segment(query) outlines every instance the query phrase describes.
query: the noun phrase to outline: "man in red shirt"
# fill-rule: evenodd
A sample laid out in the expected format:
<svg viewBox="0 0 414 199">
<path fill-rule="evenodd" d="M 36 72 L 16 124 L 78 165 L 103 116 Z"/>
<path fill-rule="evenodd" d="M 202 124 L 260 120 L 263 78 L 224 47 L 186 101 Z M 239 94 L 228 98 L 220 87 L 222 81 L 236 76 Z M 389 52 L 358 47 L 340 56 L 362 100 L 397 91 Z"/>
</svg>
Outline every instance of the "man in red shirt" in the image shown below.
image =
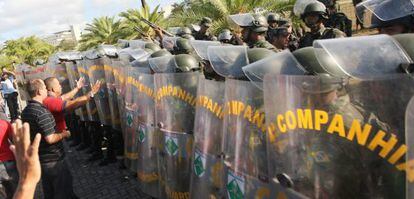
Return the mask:
<svg viewBox="0 0 414 199">
<path fill-rule="evenodd" d="M 15 161 L 15 157 L 10 149 L 10 142 L 8 141 L 12 139 L 12 127 L 10 123 L 5 119 L 7 118 L 4 113 L 1 113 L 0 118 L 0 181 L 0 185 L 1 189 L 5 190 L 5 194 L 6 194 L 5 198 L 12 198 L 15 191 L 18 185 L 19 177 Z"/>
<path fill-rule="evenodd" d="M 43 105 L 52 113 L 56 121 L 56 131 L 61 132 L 66 131 L 66 123 L 64 115 L 65 111 L 68 112 L 74 110 L 80 106 L 84 105 L 99 91 L 101 83 L 99 81 L 94 85 L 89 93 L 83 96 L 79 97 L 75 99 L 72 99 L 76 94 L 84 85 L 84 80 L 81 78 L 76 85 L 78 86 L 71 91 L 67 93 L 62 95 L 62 88 L 57 78 L 51 77 L 44 80 L 46 87 L 48 91 L 48 97 L 43 101 Z"/>
</svg>

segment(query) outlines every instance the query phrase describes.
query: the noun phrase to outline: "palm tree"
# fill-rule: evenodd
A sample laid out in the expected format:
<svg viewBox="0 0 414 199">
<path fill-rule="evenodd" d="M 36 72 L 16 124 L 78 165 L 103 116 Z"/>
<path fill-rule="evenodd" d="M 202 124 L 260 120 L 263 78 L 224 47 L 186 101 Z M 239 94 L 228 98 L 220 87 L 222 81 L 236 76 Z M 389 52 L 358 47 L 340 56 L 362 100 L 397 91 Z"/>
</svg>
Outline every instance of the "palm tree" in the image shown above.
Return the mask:
<svg viewBox="0 0 414 199">
<path fill-rule="evenodd" d="M 215 34 L 224 28 L 228 28 L 234 26 L 228 18 L 229 15 L 233 14 L 253 12 L 257 8 L 261 8 L 269 12 L 277 12 L 282 14 L 286 17 L 291 17 L 291 11 L 296 0 L 280 0 L 276 1 L 260 0 L 187 0 L 180 4 L 176 5 L 172 15 L 170 16 L 169 23 L 178 26 L 185 26 L 192 23 L 197 23 L 202 17 L 207 16 L 213 19 L 213 24 L 212 29 Z"/>
<path fill-rule="evenodd" d="M 46 61 L 50 55 L 54 53 L 55 49 L 53 46 L 34 36 L 28 37 L 23 37 L 16 40 L 12 40 L 6 41 L 1 53 L 17 63 L 25 63 L 29 64 L 34 65 L 37 60 L 42 60 Z"/>
<path fill-rule="evenodd" d="M 123 30 L 123 26 L 122 22 L 114 17 L 110 17 L 104 16 L 106 17 L 102 17 L 93 19 L 92 23 L 87 25 L 85 29 L 86 33 L 82 35 L 82 37 L 80 41 L 80 45 L 79 49 L 81 51 L 93 48 L 101 44 L 116 44 L 118 40 L 124 38 L 126 33 Z"/>
<path fill-rule="evenodd" d="M 141 20 L 143 18 L 159 26 L 164 26 L 164 19 L 163 12 L 159 12 L 159 6 L 156 7 L 152 12 L 149 10 L 149 6 L 145 4 L 141 9 L 130 9 L 126 11 L 119 14 L 119 16 L 123 18 L 122 23 L 123 21 L 123 30 L 127 36 L 125 39 L 135 39 L 150 36 L 152 36 L 154 33 L 150 27 Z M 143 33 L 138 33 L 140 32 L 136 30 L 138 29 Z"/>
</svg>

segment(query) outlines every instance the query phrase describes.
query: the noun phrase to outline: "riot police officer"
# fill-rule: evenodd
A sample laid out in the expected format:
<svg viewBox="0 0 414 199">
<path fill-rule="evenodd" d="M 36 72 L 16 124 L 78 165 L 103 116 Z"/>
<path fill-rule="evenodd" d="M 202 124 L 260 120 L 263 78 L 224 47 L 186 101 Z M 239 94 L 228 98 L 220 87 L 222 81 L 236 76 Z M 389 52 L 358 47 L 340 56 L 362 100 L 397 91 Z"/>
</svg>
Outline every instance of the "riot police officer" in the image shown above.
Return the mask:
<svg viewBox="0 0 414 199">
<path fill-rule="evenodd" d="M 219 41 L 224 44 L 232 44 L 233 36 L 232 32 L 228 29 L 225 29 L 219 34 L 218 39 Z"/>
<path fill-rule="evenodd" d="M 356 8 L 357 15 L 359 19 L 364 23 L 364 26 L 372 28 L 377 28 L 380 34 L 384 34 L 393 35 L 405 33 L 414 33 L 414 19 L 413 15 L 414 5 L 411 0 L 390 1 L 374 0 L 370 0 L 359 3 Z"/>
<path fill-rule="evenodd" d="M 212 23 L 212 22 L 211 18 L 207 17 L 203 17 L 199 25 L 200 25 L 200 30 L 196 32 L 195 31 L 194 38 L 197 40 L 208 40 L 212 41 L 217 40 L 217 38 L 209 32 L 209 28 L 211 27 Z"/>
<path fill-rule="evenodd" d="M 335 28 L 326 28 L 323 23 L 327 19 L 327 15 L 326 8 L 324 4 L 319 2 L 313 2 L 308 4 L 305 8 L 303 13 L 301 16 L 302 20 L 305 22 L 306 26 L 310 28 L 312 32 L 307 32 L 301 39 L 299 43 L 299 48 L 310 46 L 312 45 L 314 40 L 322 39 L 339 38 L 347 36 L 343 32 Z"/>
<path fill-rule="evenodd" d="M 192 36 L 192 32 L 190 28 L 186 27 L 183 27 L 178 31 L 177 36 L 187 39 L 193 40 L 195 38 Z"/>
<path fill-rule="evenodd" d="M 280 20 L 280 16 L 278 14 L 274 13 L 269 13 L 267 17 L 267 22 L 269 26 L 270 27 L 268 27 L 270 31 L 270 29 L 274 29 L 278 27 L 279 27 L 278 21 Z"/>
<path fill-rule="evenodd" d="M 275 47 L 269 43 L 266 39 L 266 34 L 268 27 L 267 19 L 263 16 L 259 14 L 252 14 L 254 15 L 246 14 L 241 14 L 237 15 L 233 15 L 229 17 L 242 28 L 241 37 L 236 36 L 236 40 L 239 45 L 243 45 L 244 41 L 250 48 L 265 48 L 271 50 L 275 50 Z"/>
<path fill-rule="evenodd" d="M 275 46 L 278 51 L 279 49 L 279 51 L 287 49 L 289 46 L 290 39 L 289 39 L 291 34 L 286 27 L 281 27 L 273 29 L 272 29 L 268 31 L 269 39 L 269 40 L 273 46 Z"/>
<path fill-rule="evenodd" d="M 330 0 L 324 5 L 326 5 L 329 18 L 324 22 L 325 27 L 336 28 L 340 30 L 345 33 L 348 37 L 351 37 L 352 35 L 352 22 L 344 13 L 340 12 L 338 12 L 333 1 L 331 0 Z"/>
</svg>

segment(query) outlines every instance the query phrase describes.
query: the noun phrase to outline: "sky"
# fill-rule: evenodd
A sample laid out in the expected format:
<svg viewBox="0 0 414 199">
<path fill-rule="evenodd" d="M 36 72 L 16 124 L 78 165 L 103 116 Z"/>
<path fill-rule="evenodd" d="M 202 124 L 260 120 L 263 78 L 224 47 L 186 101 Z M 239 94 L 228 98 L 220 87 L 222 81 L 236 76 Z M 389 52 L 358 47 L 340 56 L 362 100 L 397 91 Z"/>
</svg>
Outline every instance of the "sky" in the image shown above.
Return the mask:
<svg viewBox="0 0 414 199">
<path fill-rule="evenodd" d="M 0 43 L 10 39 L 16 39 L 23 36 L 37 35 L 40 36 L 45 35 L 63 30 L 68 30 L 70 25 L 77 25 L 82 28 L 86 23 L 91 22 L 93 18 L 101 16 L 114 16 L 121 12 L 131 8 L 138 8 L 142 5 L 140 0 L 0 0 Z M 179 0 L 146 0 L 152 10 L 155 6 L 160 5 L 162 7 L 181 1 Z"/>
</svg>

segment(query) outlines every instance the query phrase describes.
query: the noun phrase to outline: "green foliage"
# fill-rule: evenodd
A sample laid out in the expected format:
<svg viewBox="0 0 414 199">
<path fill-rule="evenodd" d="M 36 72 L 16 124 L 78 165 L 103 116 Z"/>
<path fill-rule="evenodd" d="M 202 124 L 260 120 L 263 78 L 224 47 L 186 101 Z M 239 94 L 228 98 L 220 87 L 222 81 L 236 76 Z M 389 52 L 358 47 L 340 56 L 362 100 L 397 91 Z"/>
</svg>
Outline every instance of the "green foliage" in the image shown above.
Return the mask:
<svg viewBox="0 0 414 199">
<path fill-rule="evenodd" d="M 0 65 L 4 66 L 8 66 L 10 63 L 15 62 L 18 64 L 22 63 L 26 63 L 31 65 L 35 65 L 36 60 L 42 60 L 46 61 L 50 55 L 51 55 L 55 52 L 55 48 L 51 45 L 38 38 L 34 36 L 28 37 L 23 37 L 16 40 L 12 40 L 6 41 L 4 46 L 0 53 L 2 54 L 0 58 Z"/>
<path fill-rule="evenodd" d="M 174 6 L 173 12 L 168 22 L 173 26 L 186 26 L 192 23 L 197 23 L 202 17 L 207 16 L 213 19 L 212 31 L 216 34 L 225 28 L 230 28 L 235 27 L 229 19 L 229 15 L 241 13 L 247 13 L 252 12 L 256 9 L 260 8 L 265 10 L 267 12 L 276 12 L 288 17 L 292 17 L 291 14 L 295 0 L 280 0 L 276 1 L 260 0 L 188 0 Z"/>
<path fill-rule="evenodd" d="M 56 47 L 58 51 L 69 51 L 76 50 L 77 44 L 77 42 L 73 40 L 62 40 L 58 46 Z"/>
<path fill-rule="evenodd" d="M 116 44 L 119 39 L 125 38 L 126 33 L 123 29 L 122 22 L 114 17 L 110 17 L 104 16 L 106 17 L 102 17 L 93 19 L 92 23 L 88 24 L 85 29 L 86 33 L 82 35 L 82 37 L 80 41 L 80 45 L 79 50 L 83 51 L 94 48 L 101 44 Z"/>
<path fill-rule="evenodd" d="M 124 30 L 126 35 L 125 39 L 137 39 L 155 35 L 151 27 L 141 21 L 141 18 L 147 19 L 149 21 L 157 25 L 162 27 L 165 23 L 163 13 L 159 11 L 159 5 L 151 12 L 148 5 L 144 5 L 141 9 L 130 9 L 126 11 L 119 14 L 120 17 L 122 17 L 123 27 L 123 32 Z"/>
</svg>

